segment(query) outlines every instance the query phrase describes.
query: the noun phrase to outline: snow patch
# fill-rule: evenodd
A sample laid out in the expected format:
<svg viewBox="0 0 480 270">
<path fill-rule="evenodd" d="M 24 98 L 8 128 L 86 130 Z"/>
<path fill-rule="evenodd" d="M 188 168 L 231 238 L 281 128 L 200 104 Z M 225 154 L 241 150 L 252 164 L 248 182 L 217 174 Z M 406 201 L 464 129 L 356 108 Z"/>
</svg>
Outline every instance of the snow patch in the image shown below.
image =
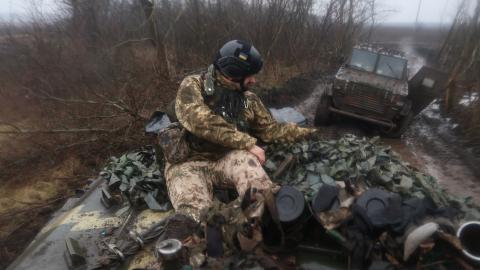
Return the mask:
<svg viewBox="0 0 480 270">
<path fill-rule="evenodd" d="M 460 99 L 461 100 L 457 103 L 466 107 L 469 107 L 472 103 L 476 102 L 479 98 L 479 93 L 477 92 L 472 93 L 466 94 Z"/>
<path fill-rule="evenodd" d="M 433 102 L 422 111 L 422 114 L 428 118 L 438 120 L 444 120 L 444 119 L 440 113 L 440 105 L 438 101 L 439 100 L 434 100 Z"/>
<path fill-rule="evenodd" d="M 275 120 L 281 123 L 296 123 L 301 125 L 306 123 L 306 118 L 298 111 L 291 107 L 286 107 L 280 109 L 270 108 L 270 111 Z"/>
</svg>

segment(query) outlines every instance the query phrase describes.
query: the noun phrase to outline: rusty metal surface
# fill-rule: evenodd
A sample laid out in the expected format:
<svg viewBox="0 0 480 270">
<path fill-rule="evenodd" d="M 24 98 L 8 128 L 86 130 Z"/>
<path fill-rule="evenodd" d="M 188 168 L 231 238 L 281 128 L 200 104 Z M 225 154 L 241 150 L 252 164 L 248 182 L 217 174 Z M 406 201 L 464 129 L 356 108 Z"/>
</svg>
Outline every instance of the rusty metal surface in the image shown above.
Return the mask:
<svg viewBox="0 0 480 270">
<path fill-rule="evenodd" d="M 374 73 L 357 70 L 350 68 L 344 66 L 339 69 L 335 77 L 336 80 L 340 80 L 348 83 L 352 83 L 354 82 L 359 84 L 368 85 L 374 88 L 383 89 L 383 91 L 387 91 L 397 95 L 408 96 L 408 82 L 406 81 L 398 80 L 378 75 Z"/>
<path fill-rule="evenodd" d="M 394 103 L 396 97 L 393 93 L 366 85 L 358 84 L 350 82 L 351 83 L 346 84 L 343 89 L 339 90 L 333 95 L 333 99 L 335 107 L 342 110 L 384 121 L 389 121 L 397 116 L 400 109 L 399 106 Z M 396 99 L 406 99 L 402 95 Z"/>
<path fill-rule="evenodd" d="M 330 106 L 329 110 L 335 113 L 340 114 L 351 117 L 359 119 L 372 123 L 379 125 L 385 126 L 391 128 L 395 128 L 396 126 L 394 123 L 380 120 L 365 116 L 360 115 L 346 111 L 341 110 L 331 107 Z"/>
<path fill-rule="evenodd" d="M 360 84 L 356 84 L 350 83 L 346 88 L 346 94 L 343 102 L 349 105 L 379 114 L 383 114 L 386 110 L 390 103 L 391 98 L 392 94 L 388 92 L 381 89 L 373 88 L 369 86 Z"/>
</svg>

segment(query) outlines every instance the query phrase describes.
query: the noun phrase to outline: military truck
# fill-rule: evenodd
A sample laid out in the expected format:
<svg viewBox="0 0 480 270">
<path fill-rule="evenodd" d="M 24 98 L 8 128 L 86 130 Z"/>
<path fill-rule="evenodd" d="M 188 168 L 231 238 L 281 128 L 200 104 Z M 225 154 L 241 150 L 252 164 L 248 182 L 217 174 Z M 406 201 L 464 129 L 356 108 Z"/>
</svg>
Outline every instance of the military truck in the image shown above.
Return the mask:
<svg viewBox="0 0 480 270">
<path fill-rule="evenodd" d="M 353 48 L 347 60 L 339 69 L 334 78 L 332 87 L 327 89 L 321 96 L 317 108 L 314 121 L 316 125 L 327 125 L 333 122 L 336 115 L 340 115 L 365 121 L 379 126 L 382 134 L 389 137 L 398 138 L 405 132 L 415 116 L 433 100 L 444 85 L 446 76 L 440 71 L 427 67 L 423 67 L 409 80 L 409 71 L 408 60 L 403 52 L 374 45 L 358 45 Z"/>
</svg>

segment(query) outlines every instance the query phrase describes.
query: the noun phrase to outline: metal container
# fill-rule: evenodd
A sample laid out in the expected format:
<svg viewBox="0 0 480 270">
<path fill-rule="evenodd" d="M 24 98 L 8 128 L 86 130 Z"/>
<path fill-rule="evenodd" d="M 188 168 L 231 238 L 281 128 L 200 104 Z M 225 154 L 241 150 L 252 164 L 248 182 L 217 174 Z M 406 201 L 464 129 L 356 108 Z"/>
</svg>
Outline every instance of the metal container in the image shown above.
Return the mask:
<svg viewBox="0 0 480 270">
<path fill-rule="evenodd" d="M 181 251 L 183 246 L 181 242 L 182 241 L 180 241 L 176 239 L 169 239 L 158 242 L 157 243 L 155 247 L 155 251 L 158 258 L 160 258 L 164 260 L 174 260 L 179 258 L 181 254 Z"/>
<path fill-rule="evenodd" d="M 283 224 L 288 224 L 295 223 L 301 217 L 305 210 L 305 205 L 306 205 L 304 196 L 301 192 L 294 188 L 290 186 L 283 186 L 279 191 L 276 196 L 276 203 L 279 219 Z"/>
<path fill-rule="evenodd" d="M 338 196 L 339 192 L 339 188 L 335 186 L 329 185 L 322 185 L 318 191 L 312 199 L 311 204 L 312 209 L 314 214 L 318 214 L 325 211 L 334 210 L 338 209 L 340 206 L 340 202 Z"/>
<path fill-rule="evenodd" d="M 477 264 L 480 263 L 480 222 L 476 221 L 472 221 L 462 224 L 457 231 L 457 235 L 463 247 L 463 254 Z"/>
</svg>

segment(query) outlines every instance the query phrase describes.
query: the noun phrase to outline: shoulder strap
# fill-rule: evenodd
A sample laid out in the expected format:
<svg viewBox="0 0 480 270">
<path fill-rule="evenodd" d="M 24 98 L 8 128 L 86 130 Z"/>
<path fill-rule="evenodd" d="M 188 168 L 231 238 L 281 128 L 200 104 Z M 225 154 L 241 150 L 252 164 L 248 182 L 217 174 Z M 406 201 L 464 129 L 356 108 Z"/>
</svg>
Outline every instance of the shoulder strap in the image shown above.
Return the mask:
<svg viewBox="0 0 480 270">
<path fill-rule="evenodd" d="M 209 66 L 207 71 L 204 76 L 205 76 L 203 83 L 204 89 L 203 88 L 204 91 L 207 96 L 211 96 L 215 93 L 214 78 L 214 73 L 215 71 L 214 66 L 213 64 Z"/>
</svg>

